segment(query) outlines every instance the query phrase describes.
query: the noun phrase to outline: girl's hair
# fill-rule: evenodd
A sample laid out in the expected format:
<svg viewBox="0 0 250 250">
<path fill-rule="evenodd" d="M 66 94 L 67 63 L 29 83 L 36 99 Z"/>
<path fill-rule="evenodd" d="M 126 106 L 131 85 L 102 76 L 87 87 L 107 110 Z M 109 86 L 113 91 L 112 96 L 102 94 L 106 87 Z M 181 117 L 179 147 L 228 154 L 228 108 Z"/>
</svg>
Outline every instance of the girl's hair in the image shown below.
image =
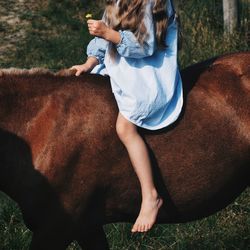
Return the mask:
<svg viewBox="0 0 250 250">
<path fill-rule="evenodd" d="M 124 30 L 128 29 L 133 32 L 139 43 L 143 44 L 147 36 L 147 31 L 143 19 L 145 14 L 145 10 L 147 2 L 152 0 L 120 0 L 117 7 L 117 0 L 106 0 L 106 7 L 104 15 L 104 19 L 108 26 L 116 30 Z M 166 0 L 154 0 L 154 3 L 152 12 L 153 20 L 155 27 L 155 32 L 157 44 L 158 48 L 166 48 L 165 39 L 168 22 Z M 111 54 L 116 54 L 115 46 L 111 46 Z"/>
</svg>

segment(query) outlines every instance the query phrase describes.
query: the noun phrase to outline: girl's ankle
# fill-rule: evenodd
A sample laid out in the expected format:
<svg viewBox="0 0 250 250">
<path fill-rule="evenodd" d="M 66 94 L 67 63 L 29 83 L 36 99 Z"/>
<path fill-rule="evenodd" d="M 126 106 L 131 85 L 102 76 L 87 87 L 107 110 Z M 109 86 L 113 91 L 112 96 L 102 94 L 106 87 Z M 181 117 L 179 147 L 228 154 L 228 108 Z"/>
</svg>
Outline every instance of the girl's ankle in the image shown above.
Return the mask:
<svg viewBox="0 0 250 250">
<path fill-rule="evenodd" d="M 152 189 L 154 190 L 148 191 L 145 195 L 144 193 L 143 199 L 147 200 L 151 200 L 154 199 L 155 200 L 160 198 L 160 197 L 156 189 Z"/>
</svg>

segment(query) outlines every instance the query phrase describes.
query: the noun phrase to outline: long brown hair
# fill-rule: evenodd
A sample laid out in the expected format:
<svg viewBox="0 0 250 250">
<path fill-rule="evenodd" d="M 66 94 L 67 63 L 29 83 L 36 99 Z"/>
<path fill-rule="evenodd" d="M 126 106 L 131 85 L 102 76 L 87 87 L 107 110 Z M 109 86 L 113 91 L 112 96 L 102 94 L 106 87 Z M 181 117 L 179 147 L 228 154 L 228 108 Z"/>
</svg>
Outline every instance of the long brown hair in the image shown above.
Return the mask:
<svg viewBox="0 0 250 250">
<path fill-rule="evenodd" d="M 143 44 L 147 36 L 147 31 L 143 19 L 145 14 L 145 10 L 148 0 L 120 0 L 117 7 L 117 0 L 106 0 L 106 7 L 104 17 L 104 19 L 107 25 L 115 30 L 124 30 L 128 29 L 134 33 L 139 43 Z M 158 48 L 166 48 L 165 39 L 168 22 L 166 0 L 154 0 L 154 4 L 152 12 L 153 20 L 155 27 L 155 32 L 157 44 Z M 113 55 L 116 51 L 115 46 L 111 46 L 111 51 Z"/>
</svg>

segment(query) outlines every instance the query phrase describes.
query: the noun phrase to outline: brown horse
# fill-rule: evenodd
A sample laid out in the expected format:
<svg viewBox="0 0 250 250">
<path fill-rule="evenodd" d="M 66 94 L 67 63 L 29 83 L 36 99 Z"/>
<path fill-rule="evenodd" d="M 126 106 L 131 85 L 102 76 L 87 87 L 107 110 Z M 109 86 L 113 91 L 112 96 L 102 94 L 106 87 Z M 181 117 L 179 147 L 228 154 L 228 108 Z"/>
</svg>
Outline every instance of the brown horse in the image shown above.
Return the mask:
<svg viewBox="0 0 250 250">
<path fill-rule="evenodd" d="M 84 249 L 109 249 L 102 227 L 105 223 L 118 222 L 134 222 L 140 208 L 140 186 L 125 149 L 116 134 L 115 125 L 118 109 L 110 88 L 109 77 L 87 74 L 77 77 L 62 72 L 57 74 L 34 70 L 1 70 L 0 78 L 0 188 L 19 204 L 26 224 L 34 233 L 30 249 L 65 249 L 72 240 L 77 240 Z M 181 72 L 184 84 L 185 104 L 182 114 L 176 123 L 165 129 L 155 131 L 139 130 L 147 143 L 153 165 L 156 186 L 164 200 L 164 204 L 159 213 L 157 223 L 185 222 L 207 216 L 223 208 L 233 201 L 250 183 L 250 53 L 242 52 L 211 59 L 186 68 Z"/>
</svg>

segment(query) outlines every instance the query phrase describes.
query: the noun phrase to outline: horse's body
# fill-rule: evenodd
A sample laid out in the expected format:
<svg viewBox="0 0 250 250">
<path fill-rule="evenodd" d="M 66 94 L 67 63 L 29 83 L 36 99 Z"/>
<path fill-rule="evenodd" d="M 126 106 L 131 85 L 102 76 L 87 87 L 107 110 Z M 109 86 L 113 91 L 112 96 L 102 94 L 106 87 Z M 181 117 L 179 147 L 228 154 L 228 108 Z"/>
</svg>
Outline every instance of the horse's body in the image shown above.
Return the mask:
<svg viewBox="0 0 250 250">
<path fill-rule="evenodd" d="M 140 208 L 140 186 L 130 162 L 126 150 L 116 135 L 115 124 L 118 110 L 109 85 L 109 78 L 96 75 L 84 75 L 80 77 L 55 75 L 51 73 L 7 73 L 3 70 L 0 75 L 0 188 L 20 205 L 26 225 L 34 232 L 32 244 L 33 249 L 62 249 L 74 239 L 89 249 L 102 249 L 107 247 L 102 227 L 104 223 L 123 221 L 134 222 Z M 223 208 L 235 199 L 250 183 L 249 171 L 250 167 L 250 53 L 245 52 L 212 59 L 187 68 L 181 72 L 186 95 L 184 109 L 177 122 L 164 130 L 154 131 L 140 130 L 148 144 L 154 168 L 156 186 L 164 200 L 164 205 L 159 212 L 158 223 L 184 222 L 207 216 Z"/>
</svg>

